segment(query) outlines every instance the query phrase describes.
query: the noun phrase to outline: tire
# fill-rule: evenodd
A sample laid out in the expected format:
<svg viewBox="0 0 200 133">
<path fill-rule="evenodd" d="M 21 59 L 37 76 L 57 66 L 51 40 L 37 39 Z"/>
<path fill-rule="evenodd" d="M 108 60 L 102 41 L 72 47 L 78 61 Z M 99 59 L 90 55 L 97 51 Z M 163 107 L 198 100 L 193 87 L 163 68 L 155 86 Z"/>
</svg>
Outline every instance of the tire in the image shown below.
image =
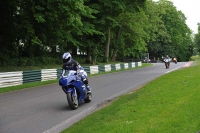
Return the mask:
<svg viewBox="0 0 200 133">
<path fill-rule="evenodd" d="M 169 62 L 165 62 L 166 69 L 168 69 L 170 65 Z"/>
<path fill-rule="evenodd" d="M 69 93 L 67 93 L 67 97 L 68 103 L 70 107 L 70 108 L 74 110 L 78 108 L 78 98 L 74 96 L 73 95 L 71 92 Z"/>
<path fill-rule="evenodd" d="M 88 93 L 86 99 L 83 100 L 87 103 L 89 103 L 92 99 L 92 93 Z"/>
<path fill-rule="evenodd" d="M 168 67 L 167 62 L 165 62 L 166 70 Z"/>
</svg>

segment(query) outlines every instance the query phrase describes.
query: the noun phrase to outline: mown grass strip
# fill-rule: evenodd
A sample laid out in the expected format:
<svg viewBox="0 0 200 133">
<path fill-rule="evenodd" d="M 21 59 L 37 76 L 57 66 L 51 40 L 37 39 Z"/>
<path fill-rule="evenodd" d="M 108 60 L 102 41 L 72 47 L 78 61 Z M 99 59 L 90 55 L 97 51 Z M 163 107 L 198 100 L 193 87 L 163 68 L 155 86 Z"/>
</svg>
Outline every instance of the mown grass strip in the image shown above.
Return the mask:
<svg viewBox="0 0 200 133">
<path fill-rule="evenodd" d="M 76 132 L 87 133 L 149 133 L 195 133 L 200 131 L 200 65 L 197 65 L 172 72 L 162 76 L 146 85 L 140 89 L 132 93 L 127 94 L 120 96 L 117 100 L 113 101 L 110 105 L 102 109 L 97 111 L 76 123 L 61 133 L 72 133 Z"/>
</svg>

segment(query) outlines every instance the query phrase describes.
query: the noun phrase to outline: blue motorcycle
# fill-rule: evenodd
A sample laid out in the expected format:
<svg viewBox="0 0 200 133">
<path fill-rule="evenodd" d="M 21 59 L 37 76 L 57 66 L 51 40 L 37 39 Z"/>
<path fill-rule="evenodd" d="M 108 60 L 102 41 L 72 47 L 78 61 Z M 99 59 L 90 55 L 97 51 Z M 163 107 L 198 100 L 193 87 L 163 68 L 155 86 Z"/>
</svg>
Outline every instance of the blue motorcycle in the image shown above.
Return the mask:
<svg viewBox="0 0 200 133">
<path fill-rule="evenodd" d="M 66 76 L 61 77 L 59 81 L 59 85 L 61 86 L 63 90 L 66 94 L 67 95 L 67 99 L 68 103 L 71 108 L 72 109 L 74 110 L 78 108 L 78 105 L 84 101 L 84 102 L 88 103 L 90 102 L 92 98 L 92 94 L 91 92 L 87 92 L 86 85 L 82 82 L 81 77 L 80 75 L 75 72 L 77 71 L 69 71 L 68 75 Z"/>
</svg>

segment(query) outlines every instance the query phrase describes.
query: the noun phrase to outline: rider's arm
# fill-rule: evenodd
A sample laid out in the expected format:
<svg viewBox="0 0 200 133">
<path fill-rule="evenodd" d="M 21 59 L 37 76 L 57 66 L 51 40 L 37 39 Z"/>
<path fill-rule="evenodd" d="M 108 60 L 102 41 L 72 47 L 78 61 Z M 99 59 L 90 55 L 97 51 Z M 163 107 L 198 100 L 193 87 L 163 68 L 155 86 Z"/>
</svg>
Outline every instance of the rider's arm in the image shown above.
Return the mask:
<svg viewBox="0 0 200 133">
<path fill-rule="evenodd" d="M 66 71 L 66 69 L 65 71 L 66 67 L 63 63 L 62 70 L 61 76 L 65 76 L 64 75 Z"/>
<path fill-rule="evenodd" d="M 79 74 L 80 70 L 80 65 L 77 61 L 73 62 L 75 63 L 76 69 L 77 74 Z"/>
<path fill-rule="evenodd" d="M 78 69 L 76 71 L 78 75 L 80 71 L 79 64 L 77 62 L 76 68 Z"/>
</svg>

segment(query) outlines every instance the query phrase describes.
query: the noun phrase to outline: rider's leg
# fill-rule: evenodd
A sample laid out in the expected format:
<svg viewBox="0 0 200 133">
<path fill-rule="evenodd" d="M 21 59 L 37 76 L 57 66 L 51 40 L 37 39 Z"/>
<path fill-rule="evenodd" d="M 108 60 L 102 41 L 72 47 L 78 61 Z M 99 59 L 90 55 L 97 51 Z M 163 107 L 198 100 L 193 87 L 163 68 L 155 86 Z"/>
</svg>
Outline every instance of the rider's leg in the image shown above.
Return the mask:
<svg viewBox="0 0 200 133">
<path fill-rule="evenodd" d="M 86 77 L 83 73 L 81 76 L 82 81 L 86 86 L 88 92 L 91 92 L 91 89 L 89 85 L 87 75 Z"/>
</svg>

